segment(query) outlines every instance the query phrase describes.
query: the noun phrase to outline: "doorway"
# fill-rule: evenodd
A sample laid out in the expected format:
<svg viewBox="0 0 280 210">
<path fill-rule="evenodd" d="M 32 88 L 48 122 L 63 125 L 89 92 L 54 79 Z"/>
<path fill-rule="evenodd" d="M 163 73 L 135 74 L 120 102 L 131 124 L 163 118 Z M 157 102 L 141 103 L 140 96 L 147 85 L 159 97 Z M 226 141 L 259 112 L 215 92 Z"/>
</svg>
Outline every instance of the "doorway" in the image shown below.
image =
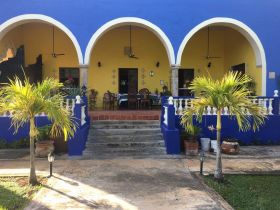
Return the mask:
<svg viewBox="0 0 280 210">
<path fill-rule="evenodd" d="M 122 94 L 133 93 L 137 93 L 138 91 L 138 69 L 136 68 L 119 68 L 119 93 Z"/>
<path fill-rule="evenodd" d="M 193 96 L 193 95 L 189 89 L 190 83 L 193 81 L 194 77 L 194 69 L 179 69 L 179 81 L 178 95 L 181 96 Z"/>
<path fill-rule="evenodd" d="M 246 71 L 245 69 L 246 67 L 245 63 L 240 63 L 242 64 L 235 65 L 231 67 L 231 71 L 234 72 L 238 72 L 242 75 L 244 75 Z"/>
</svg>

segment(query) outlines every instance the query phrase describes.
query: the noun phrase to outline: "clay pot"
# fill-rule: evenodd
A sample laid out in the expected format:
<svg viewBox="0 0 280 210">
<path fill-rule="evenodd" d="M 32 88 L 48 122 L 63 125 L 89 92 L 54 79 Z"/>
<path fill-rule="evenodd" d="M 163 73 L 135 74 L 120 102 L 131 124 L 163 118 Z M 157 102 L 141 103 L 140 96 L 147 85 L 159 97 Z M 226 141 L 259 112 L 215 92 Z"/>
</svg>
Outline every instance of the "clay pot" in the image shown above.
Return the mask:
<svg viewBox="0 0 280 210">
<path fill-rule="evenodd" d="M 54 142 L 50 140 L 46 140 L 44 141 L 40 141 L 36 142 L 35 155 L 37 157 L 47 157 L 49 153 L 53 152 L 54 150 Z"/>
<path fill-rule="evenodd" d="M 184 144 L 185 152 L 186 155 L 197 155 L 198 153 L 198 142 L 191 141 L 187 140 L 184 140 Z"/>
<path fill-rule="evenodd" d="M 227 154 L 234 155 L 239 153 L 240 147 L 238 142 L 234 142 L 224 141 L 223 142 L 221 146 L 221 149 L 223 153 Z"/>
</svg>

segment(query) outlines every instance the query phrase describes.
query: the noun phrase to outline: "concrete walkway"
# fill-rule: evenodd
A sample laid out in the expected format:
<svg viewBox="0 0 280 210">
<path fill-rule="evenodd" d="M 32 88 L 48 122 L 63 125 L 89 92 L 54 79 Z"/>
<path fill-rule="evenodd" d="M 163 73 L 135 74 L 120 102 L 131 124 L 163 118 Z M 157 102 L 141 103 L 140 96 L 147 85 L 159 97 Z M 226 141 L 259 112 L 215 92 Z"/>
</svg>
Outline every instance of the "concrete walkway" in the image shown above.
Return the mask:
<svg viewBox="0 0 280 210">
<path fill-rule="evenodd" d="M 118 209 L 145 209 L 143 210 L 156 209 L 162 210 L 169 209 L 228 209 L 229 207 L 221 200 L 217 196 L 210 193 L 203 186 L 191 173 L 199 171 L 199 158 L 197 156 L 184 159 L 125 159 L 103 160 L 64 160 L 60 159 L 55 161 L 54 166 L 55 176 L 49 179 L 47 186 L 40 191 L 26 209 Z M 237 156 L 231 156 L 223 155 L 223 165 L 224 173 L 280 173 L 280 146 L 272 147 L 246 147 L 242 148 L 241 154 Z M 11 160 L 0 160 L 0 175 L 27 175 L 29 170 L 29 162 L 26 156 L 22 158 Z M 36 160 L 37 171 L 39 175 L 47 176 L 49 170 L 47 160 Z M 213 173 L 215 166 L 215 155 L 211 154 L 207 154 L 204 166 L 205 171 Z"/>
<path fill-rule="evenodd" d="M 188 170 L 184 167 L 184 161 L 167 159 L 163 160 L 156 160 L 148 159 L 136 160 L 117 159 L 113 160 L 57 160 L 54 165 L 55 176 L 48 181 L 48 185 L 41 190 L 26 209 L 91 209 L 128 209 L 132 210 L 141 209 L 147 210 L 152 209 L 166 210 L 175 209 L 223 209 L 217 202 L 213 200 L 198 181 L 194 179 Z M 4 175 L 13 174 L 28 174 L 28 161 L 23 160 L 21 161 L 1 161 L 0 174 Z M 48 164 L 40 159 L 37 163 L 37 171 L 46 176 L 48 171 Z"/>
</svg>

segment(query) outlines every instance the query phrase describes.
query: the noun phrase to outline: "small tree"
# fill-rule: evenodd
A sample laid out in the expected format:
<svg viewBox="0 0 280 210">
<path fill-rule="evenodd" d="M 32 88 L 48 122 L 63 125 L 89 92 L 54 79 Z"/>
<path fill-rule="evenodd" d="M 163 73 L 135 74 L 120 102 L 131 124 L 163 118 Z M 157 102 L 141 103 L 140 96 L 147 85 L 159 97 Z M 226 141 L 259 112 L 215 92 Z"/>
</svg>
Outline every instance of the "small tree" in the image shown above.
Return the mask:
<svg viewBox="0 0 280 210">
<path fill-rule="evenodd" d="M 66 141 L 68 137 L 69 137 L 74 135 L 75 129 L 75 125 L 73 119 L 71 119 L 69 111 L 59 105 L 62 103 L 64 96 L 60 93 L 56 91 L 63 85 L 54 79 L 49 78 L 38 84 L 30 84 L 29 80 L 25 78 L 24 82 L 21 82 L 17 76 L 14 81 L 10 80 L 10 83 L 5 85 L 0 91 L 0 112 L 9 112 L 16 133 L 25 123 L 29 123 L 30 127 L 29 131 L 30 143 L 30 168 L 29 183 L 33 185 L 37 184 L 37 181 L 35 169 L 34 144 L 39 132 L 35 123 L 35 116 L 38 114 L 45 113 L 52 123 L 51 131 L 50 132 L 53 137 L 63 134 Z"/>
<path fill-rule="evenodd" d="M 228 107 L 230 117 L 235 117 L 237 121 L 238 126 L 241 131 L 247 131 L 253 127 L 254 132 L 260 125 L 264 124 L 265 116 L 262 108 L 258 104 L 254 104 L 249 97 L 251 93 L 247 85 L 252 79 L 246 75 L 230 72 L 223 77 L 222 80 L 214 80 L 210 77 L 196 77 L 193 81 L 190 86 L 191 91 L 198 97 L 193 102 L 193 106 L 186 110 L 183 114 L 181 119 L 181 123 L 186 126 L 187 129 L 191 129 L 193 124 L 193 118 L 199 122 L 202 122 L 202 117 L 206 107 L 209 106 L 217 108 L 217 121 L 216 125 L 217 143 L 216 163 L 216 167 L 214 175 L 215 179 L 219 180 L 223 179 L 222 169 L 221 150 L 220 144 L 221 142 L 221 127 L 222 129 L 221 117 L 222 111 L 224 107 Z M 249 115 L 245 114 L 245 110 L 251 114 Z"/>
</svg>

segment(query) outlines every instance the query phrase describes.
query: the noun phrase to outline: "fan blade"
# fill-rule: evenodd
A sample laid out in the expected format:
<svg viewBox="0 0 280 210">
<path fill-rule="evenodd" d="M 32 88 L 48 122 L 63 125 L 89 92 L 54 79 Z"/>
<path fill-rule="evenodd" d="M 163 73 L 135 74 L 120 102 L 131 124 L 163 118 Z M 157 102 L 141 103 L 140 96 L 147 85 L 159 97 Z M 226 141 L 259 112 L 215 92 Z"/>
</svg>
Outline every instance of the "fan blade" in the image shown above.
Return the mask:
<svg viewBox="0 0 280 210">
<path fill-rule="evenodd" d="M 206 56 L 206 59 L 218 59 L 223 57 L 215 56 Z"/>
<path fill-rule="evenodd" d="M 134 54 L 130 54 L 129 57 L 130 58 L 138 59 L 139 58 L 134 55 Z"/>
<path fill-rule="evenodd" d="M 56 56 L 66 55 L 63 53 L 56 53 L 55 52 Z"/>
<path fill-rule="evenodd" d="M 57 56 L 61 56 L 66 54 L 62 53 L 53 53 L 50 55 L 54 58 L 57 58 Z"/>
</svg>

